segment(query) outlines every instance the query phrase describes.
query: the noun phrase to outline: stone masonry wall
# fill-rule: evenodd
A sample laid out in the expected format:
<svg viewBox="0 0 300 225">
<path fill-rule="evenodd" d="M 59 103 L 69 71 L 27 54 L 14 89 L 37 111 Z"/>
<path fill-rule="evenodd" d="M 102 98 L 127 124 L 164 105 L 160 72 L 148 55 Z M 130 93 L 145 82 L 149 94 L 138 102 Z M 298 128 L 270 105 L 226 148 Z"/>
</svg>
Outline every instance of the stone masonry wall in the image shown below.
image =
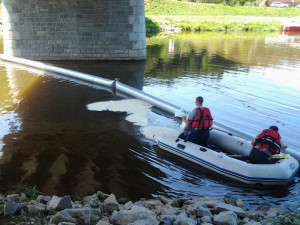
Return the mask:
<svg viewBox="0 0 300 225">
<path fill-rule="evenodd" d="M 33 60 L 146 60 L 145 16 L 144 7 L 144 0 L 21 0 L 2 0 L 2 9 L 4 54 L 11 56 L 20 57 Z"/>
</svg>

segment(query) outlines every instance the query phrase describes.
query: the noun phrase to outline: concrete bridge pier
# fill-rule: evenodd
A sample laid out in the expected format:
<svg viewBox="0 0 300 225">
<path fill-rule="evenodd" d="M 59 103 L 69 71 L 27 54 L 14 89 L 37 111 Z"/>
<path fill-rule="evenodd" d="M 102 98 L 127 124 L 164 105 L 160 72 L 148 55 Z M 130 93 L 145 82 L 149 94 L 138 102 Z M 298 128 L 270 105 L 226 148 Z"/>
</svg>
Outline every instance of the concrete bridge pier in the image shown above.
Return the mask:
<svg viewBox="0 0 300 225">
<path fill-rule="evenodd" d="M 146 60 L 145 16 L 144 5 L 144 0 L 28 0 L 24 1 L 16 0 L 2 0 L 2 10 L 4 54 L 11 56 L 24 58 L 34 60 Z"/>
</svg>

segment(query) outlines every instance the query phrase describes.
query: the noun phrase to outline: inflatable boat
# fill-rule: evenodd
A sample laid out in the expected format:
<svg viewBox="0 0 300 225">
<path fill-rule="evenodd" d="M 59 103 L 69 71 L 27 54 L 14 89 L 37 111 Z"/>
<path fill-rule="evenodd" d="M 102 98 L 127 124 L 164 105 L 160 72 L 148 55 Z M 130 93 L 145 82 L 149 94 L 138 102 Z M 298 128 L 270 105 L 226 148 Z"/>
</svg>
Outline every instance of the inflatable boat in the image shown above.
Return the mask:
<svg viewBox="0 0 300 225">
<path fill-rule="evenodd" d="M 299 169 L 299 164 L 297 160 L 292 157 L 281 158 L 279 154 L 278 159 L 274 159 L 275 163 L 273 164 L 251 164 L 247 159 L 252 147 L 250 141 L 244 140 L 225 132 L 212 129 L 210 133 L 209 143 L 208 146 L 216 145 L 222 149 L 222 151 L 213 149 L 208 147 L 204 147 L 184 140 L 170 135 L 160 135 L 154 136 L 154 138 L 160 148 L 216 172 L 227 177 L 234 179 L 241 182 L 259 187 L 266 186 L 285 186 L 292 182 Z"/>
</svg>

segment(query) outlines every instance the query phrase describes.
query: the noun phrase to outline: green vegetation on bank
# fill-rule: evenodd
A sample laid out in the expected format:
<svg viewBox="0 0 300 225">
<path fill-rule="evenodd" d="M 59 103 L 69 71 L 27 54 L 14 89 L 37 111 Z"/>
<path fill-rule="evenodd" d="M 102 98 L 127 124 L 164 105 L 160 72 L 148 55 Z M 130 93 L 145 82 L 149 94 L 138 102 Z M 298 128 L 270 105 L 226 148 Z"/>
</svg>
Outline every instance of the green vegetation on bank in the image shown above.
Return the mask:
<svg viewBox="0 0 300 225">
<path fill-rule="evenodd" d="M 174 0 L 145 0 L 145 12 L 146 16 L 150 15 L 163 16 L 220 16 L 224 15 L 229 16 L 255 16 L 278 17 L 292 17 L 300 15 L 300 9 L 295 7 L 285 8 L 266 7 L 248 6 L 230 6 L 222 4 L 210 4 L 204 3 L 186 2 Z"/>
<path fill-rule="evenodd" d="M 262 6 L 264 7 L 248 6 L 230 6 L 222 4 L 212 4 L 188 2 L 173 0 L 145 0 L 146 27 L 148 31 L 153 31 L 161 29 L 172 28 L 176 27 L 188 31 L 279 31 L 281 22 L 286 17 L 294 17 L 300 15 L 300 9 L 294 7 L 288 8 L 277 8 Z"/>
</svg>

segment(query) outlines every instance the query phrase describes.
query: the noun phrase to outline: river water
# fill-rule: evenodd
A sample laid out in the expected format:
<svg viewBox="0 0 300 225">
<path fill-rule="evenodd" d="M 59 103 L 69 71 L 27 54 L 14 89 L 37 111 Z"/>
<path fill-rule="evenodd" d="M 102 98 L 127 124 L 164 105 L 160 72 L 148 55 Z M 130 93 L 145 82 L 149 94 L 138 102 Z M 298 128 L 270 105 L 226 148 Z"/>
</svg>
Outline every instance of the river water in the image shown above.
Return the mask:
<svg viewBox="0 0 300 225">
<path fill-rule="evenodd" d="M 148 105 L 108 88 L 67 78 L 57 74 L 0 61 L 0 194 L 17 187 L 34 186 L 44 193 L 61 196 L 69 194 L 75 198 L 93 194 L 98 190 L 135 200 L 163 195 L 179 198 L 196 198 L 202 196 L 221 198 L 225 196 L 242 199 L 247 207 L 254 208 L 260 204 L 276 205 L 286 208 L 296 208 L 299 204 L 299 176 L 289 187 L 266 189 L 256 189 L 228 179 L 160 150 L 145 131 L 149 128 L 179 131 L 180 120 L 167 113 L 162 112 Z M 51 64 L 111 79 L 119 78 L 121 82 L 137 88 L 185 109 L 192 110 L 196 96 L 204 96 L 204 105 L 210 108 L 215 122 L 255 136 L 263 129 L 276 124 L 284 141 L 293 150 L 300 151 L 300 35 L 272 33 L 184 33 L 182 34 L 158 35 L 147 38 L 147 62 L 103 62 L 99 61 L 77 62 L 46 62 Z"/>
</svg>

